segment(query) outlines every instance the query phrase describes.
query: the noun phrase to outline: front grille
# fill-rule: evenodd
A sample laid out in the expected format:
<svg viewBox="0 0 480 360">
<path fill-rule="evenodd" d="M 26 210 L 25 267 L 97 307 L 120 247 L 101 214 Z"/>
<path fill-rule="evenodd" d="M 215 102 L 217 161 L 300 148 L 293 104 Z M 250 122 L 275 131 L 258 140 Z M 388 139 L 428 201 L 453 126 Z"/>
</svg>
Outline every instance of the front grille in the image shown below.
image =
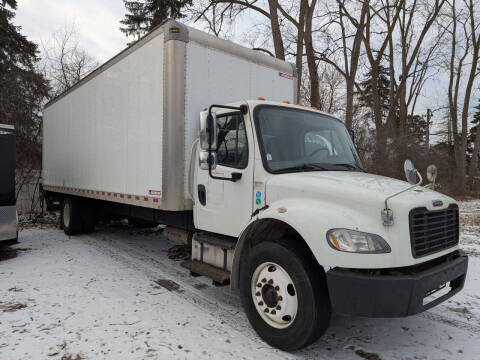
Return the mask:
<svg viewBox="0 0 480 360">
<path fill-rule="evenodd" d="M 443 210 L 429 211 L 424 207 L 412 209 L 409 214 L 410 234 L 412 253 L 413 257 L 416 258 L 435 253 L 458 244 L 459 238 L 459 211 L 457 205 L 453 204 Z"/>
</svg>

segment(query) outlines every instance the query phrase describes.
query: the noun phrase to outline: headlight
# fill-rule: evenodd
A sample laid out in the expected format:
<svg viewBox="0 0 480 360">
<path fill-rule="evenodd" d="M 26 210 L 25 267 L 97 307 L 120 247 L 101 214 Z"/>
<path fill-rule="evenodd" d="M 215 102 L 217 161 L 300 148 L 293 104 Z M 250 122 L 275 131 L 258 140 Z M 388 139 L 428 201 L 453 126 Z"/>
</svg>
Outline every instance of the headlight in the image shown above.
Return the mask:
<svg viewBox="0 0 480 360">
<path fill-rule="evenodd" d="M 380 236 L 373 234 L 346 229 L 332 229 L 327 232 L 327 240 L 330 246 L 336 250 L 347 252 L 360 253 L 390 253 L 391 249 L 387 242 Z"/>
</svg>

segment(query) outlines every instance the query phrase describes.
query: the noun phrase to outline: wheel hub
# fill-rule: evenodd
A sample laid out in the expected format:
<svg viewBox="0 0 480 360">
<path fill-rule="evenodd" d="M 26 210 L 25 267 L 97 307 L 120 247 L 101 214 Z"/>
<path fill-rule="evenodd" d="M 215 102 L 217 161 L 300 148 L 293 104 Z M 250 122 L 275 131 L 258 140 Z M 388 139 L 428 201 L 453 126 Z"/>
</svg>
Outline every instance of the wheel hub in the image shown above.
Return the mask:
<svg viewBox="0 0 480 360">
<path fill-rule="evenodd" d="M 262 287 L 262 291 L 261 291 L 264 302 L 268 307 L 273 308 L 277 306 L 278 302 L 278 294 L 274 287 L 271 285 L 267 284 Z"/>
<path fill-rule="evenodd" d="M 292 279 L 286 271 L 280 266 L 274 263 L 261 263 L 256 269 L 252 277 L 252 300 L 258 312 L 264 321 L 273 327 L 278 328 L 285 328 L 291 325 L 296 316 L 298 309 L 298 301 Z"/>
</svg>

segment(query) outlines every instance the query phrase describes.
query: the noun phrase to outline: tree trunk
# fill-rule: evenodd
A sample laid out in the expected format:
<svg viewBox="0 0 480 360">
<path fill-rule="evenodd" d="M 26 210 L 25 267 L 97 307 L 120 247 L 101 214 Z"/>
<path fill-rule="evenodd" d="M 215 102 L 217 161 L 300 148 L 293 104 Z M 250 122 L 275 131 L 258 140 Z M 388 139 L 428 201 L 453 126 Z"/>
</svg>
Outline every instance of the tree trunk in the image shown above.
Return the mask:
<svg viewBox="0 0 480 360">
<path fill-rule="evenodd" d="M 351 130 L 352 126 L 353 114 L 353 106 L 354 94 L 355 78 L 347 78 L 346 81 L 346 98 L 345 119 L 345 124 L 348 130 Z"/>
<path fill-rule="evenodd" d="M 309 72 L 310 84 L 310 98 L 311 106 L 318 107 L 320 106 L 319 81 L 315 53 L 313 45 L 312 30 L 312 22 L 313 14 L 316 4 L 316 0 L 313 0 L 311 4 L 308 8 L 306 12 L 305 27 L 305 44 L 307 60 L 307 64 Z"/>
<path fill-rule="evenodd" d="M 296 64 L 297 74 L 297 98 L 300 103 L 300 94 L 301 86 L 303 78 L 303 60 L 304 44 L 305 22 L 305 17 L 306 9 L 308 5 L 306 1 L 301 1 L 299 14 L 299 18 L 297 30 Z"/>
<path fill-rule="evenodd" d="M 473 190 L 474 181 L 474 177 L 476 176 L 478 169 L 479 162 L 478 160 L 480 149 L 480 123 L 479 123 L 476 128 L 476 136 L 470 165 L 469 174 L 469 185 L 471 190 Z"/>
<path fill-rule="evenodd" d="M 278 0 L 268 0 L 270 12 L 270 17 L 272 36 L 274 45 L 275 53 L 275 57 L 282 60 L 285 60 L 285 54 L 283 41 L 279 23 L 278 14 Z"/>
</svg>

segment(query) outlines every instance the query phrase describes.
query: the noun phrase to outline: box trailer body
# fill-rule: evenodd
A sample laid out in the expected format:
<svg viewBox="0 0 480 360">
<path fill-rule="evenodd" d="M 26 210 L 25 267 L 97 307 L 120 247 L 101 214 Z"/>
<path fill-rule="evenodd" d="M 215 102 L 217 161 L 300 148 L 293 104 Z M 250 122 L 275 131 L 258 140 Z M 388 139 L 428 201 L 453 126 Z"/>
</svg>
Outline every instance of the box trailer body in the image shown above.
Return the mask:
<svg viewBox="0 0 480 360">
<path fill-rule="evenodd" d="M 8 125 L 0 124 L 0 207 L 0 241 L 16 240 L 18 236 L 17 233 L 17 215 L 15 195 L 15 143 L 14 126 Z"/>
<path fill-rule="evenodd" d="M 365 172 L 350 135 L 343 122 L 333 116 L 296 103 L 297 74 L 290 64 L 200 32 L 173 21 L 167 21 L 48 104 L 45 110 L 43 133 L 43 191 L 48 209 L 56 201 L 61 202 L 61 224 L 68 235 L 93 231 L 98 218 L 118 217 L 169 225 L 164 231 L 167 237 L 183 241 L 192 247 L 191 260 L 183 263 L 192 273 L 204 275 L 238 290 L 247 316 L 255 330 L 269 343 L 285 350 L 294 350 L 312 343 L 327 329 L 332 312 L 373 317 L 395 317 L 416 314 L 448 299 L 463 288 L 469 260 L 459 248 L 458 206 L 453 199 L 414 182 L 418 172 L 410 165 L 405 168 L 410 183 Z"/>
<path fill-rule="evenodd" d="M 192 210 L 192 202 L 189 198 L 187 186 L 188 167 L 190 162 L 191 147 L 199 131 L 198 113 L 211 103 L 216 102 L 225 104 L 244 98 L 263 96 L 275 99 L 294 101 L 297 83 L 293 67 L 287 63 L 214 37 L 194 29 L 177 24 L 182 31 L 178 33 L 171 33 L 160 27 L 95 71 L 67 92 L 45 107 L 42 178 L 45 189 L 94 196 L 99 199 L 171 211 Z"/>
</svg>

